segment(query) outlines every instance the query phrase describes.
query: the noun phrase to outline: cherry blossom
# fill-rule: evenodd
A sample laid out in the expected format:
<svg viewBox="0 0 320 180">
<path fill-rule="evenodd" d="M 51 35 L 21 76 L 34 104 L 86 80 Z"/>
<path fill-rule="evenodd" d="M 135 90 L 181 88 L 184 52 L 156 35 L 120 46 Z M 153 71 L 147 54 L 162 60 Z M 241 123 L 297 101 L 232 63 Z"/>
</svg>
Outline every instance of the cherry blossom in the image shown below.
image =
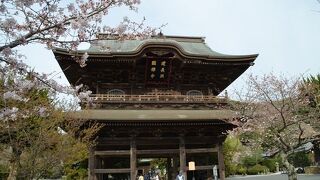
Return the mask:
<svg viewBox="0 0 320 180">
<path fill-rule="evenodd" d="M 277 154 L 281 155 L 283 163 L 284 163 L 289 173 L 289 179 L 293 180 L 297 179 L 293 166 L 289 163 L 288 158 L 290 154 L 294 153 L 296 149 L 309 142 L 319 141 L 320 133 L 319 128 L 319 111 L 308 103 L 308 96 L 305 95 L 311 93 L 303 86 L 305 86 L 301 78 L 297 77 L 290 78 L 283 76 L 276 76 L 272 74 L 269 74 L 261 77 L 250 76 L 248 82 L 248 92 L 240 95 L 241 99 L 241 103 L 238 103 L 234 106 L 238 111 L 242 117 L 238 128 L 233 132 L 241 134 L 242 140 L 252 147 L 260 147 L 266 152 L 272 152 L 272 155 Z"/>
<path fill-rule="evenodd" d="M 6 100 L 11 99 L 21 101 L 27 102 L 28 100 L 27 98 L 23 98 L 17 94 L 13 91 L 8 91 L 3 94 L 3 99 Z"/>
<path fill-rule="evenodd" d="M 52 0 L 2 0 L 0 3 L 0 106 L 0 134 L 6 134 L 9 139 L 5 141 L 8 148 L 12 149 L 12 156 L 10 159 L 10 171 L 8 179 L 16 179 L 19 166 L 18 166 L 21 154 L 30 144 L 30 137 L 22 139 L 28 132 L 24 129 L 26 124 L 31 123 L 34 119 L 39 120 L 37 123 L 44 119 L 48 119 L 56 114 L 51 112 L 61 107 L 55 107 L 56 98 L 58 93 L 64 93 L 74 95 L 78 100 L 85 101 L 91 101 L 90 95 L 92 92 L 87 90 L 81 86 L 74 87 L 62 85 L 53 80 L 54 75 L 48 74 L 37 73 L 25 63 L 25 56 L 19 52 L 17 47 L 29 45 L 33 43 L 45 44 L 48 49 L 61 48 L 66 49 L 74 53 L 81 42 L 90 42 L 97 39 L 97 33 L 119 34 L 119 39 L 140 39 L 153 35 L 158 28 L 152 28 L 145 25 L 145 18 L 139 23 L 131 21 L 127 17 L 122 21 L 119 26 L 113 27 L 102 24 L 104 16 L 108 15 L 110 9 L 120 6 L 127 6 L 130 10 L 136 11 L 140 0 L 72 0 L 68 1 Z M 88 52 L 84 52 L 82 57 L 73 59 L 83 68 L 89 58 Z M 11 134 L 21 132 L 21 127 L 23 127 L 22 131 L 25 131 L 21 139 L 15 139 Z"/>
</svg>

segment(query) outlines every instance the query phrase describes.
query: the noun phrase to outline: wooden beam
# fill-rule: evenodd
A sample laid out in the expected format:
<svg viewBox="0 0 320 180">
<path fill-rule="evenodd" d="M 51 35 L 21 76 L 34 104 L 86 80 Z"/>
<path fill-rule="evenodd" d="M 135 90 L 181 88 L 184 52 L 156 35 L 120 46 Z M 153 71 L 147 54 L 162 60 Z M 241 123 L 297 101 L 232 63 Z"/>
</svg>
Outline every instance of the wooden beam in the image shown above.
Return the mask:
<svg viewBox="0 0 320 180">
<path fill-rule="evenodd" d="M 218 143 L 217 148 L 218 146 L 218 164 L 219 170 L 220 180 L 225 180 L 225 167 L 223 154 L 223 150 L 222 143 Z"/>
<path fill-rule="evenodd" d="M 197 149 L 186 149 L 186 153 L 188 154 L 199 153 L 211 153 L 218 152 L 218 149 L 216 148 L 199 148 Z"/>
<path fill-rule="evenodd" d="M 136 143 L 138 146 L 141 145 L 146 145 L 161 144 L 165 145 L 169 144 L 170 145 L 179 143 L 179 137 L 136 137 Z M 128 137 L 100 137 L 98 140 L 98 144 L 101 145 L 129 145 L 130 143 L 130 138 Z M 212 145 L 217 143 L 216 136 L 196 136 L 192 137 L 186 137 L 185 140 L 185 144 L 211 144 L 211 148 L 213 146 Z"/>
<path fill-rule="evenodd" d="M 132 139 L 130 143 L 130 179 L 132 180 L 136 179 L 137 174 L 136 167 L 136 144 L 135 139 Z"/>
<path fill-rule="evenodd" d="M 130 151 L 128 150 L 110 150 L 106 151 L 95 151 L 94 153 L 95 155 L 108 156 L 119 156 L 126 155 L 130 155 Z"/>
<path fill-rule="evenodd" d="M 178 154 L 179 152 L 179 150 L 177 149 L 163 149 L 159 150 L 137 150 L 137 154 L 140 155 L 155 155 L 160 154 L 158 155 L 165 154 Z"/>
<path fill-rule="evenodd" d="M 136 137 L 136 142 L 137 142 L 141 140 L 175 140 L 179 141 L 180 137 L 175 136 L 171 136 L 169 137 Z M 131 138 L 129 137 L 99 137 L 98 140 L 99 142 L 112 141 L 130 141 Z M 208 140 L 213 139 L 218 137 L 215 136 L 187 136 L 189 137 L 185 137 L 185 139 L 186 141 L 191 139 L 191 140 L 195 139 L 196 140 L 202 140 L 200 139 Z M 127 132 L 127 130 L 125 129 L 123 129 L 123 132 Z M 152 132 L 151 130 L 150 132 Z"/>
<path fill-rule="evenodd" d="M 116 174 L 119 173 L 130 173 L 130 168 L 123 168 L 119 169 L 94 169 L 94 172 L 98 174 L 103 174 L 112 173 Z"/>
<path fill-rule="evenodd" d="M 136 150 L 136 154 L 139 155 L 152 155 L 173 154 L 178 154 L 180 153 L 180 149 L 158 149 L 156 150 Z M 107 151 L 95 151 L 94 153 L 95 155 L 106 156 L 128 156 L 130 155 L 130 151 L 128 150 L 109 150 Z M 218 152 L 218 148 L 199 148 L 195 149 L 185 149 L 185 153 L 189 154 L 202 153 L 211 153 Z"/>
</svg>

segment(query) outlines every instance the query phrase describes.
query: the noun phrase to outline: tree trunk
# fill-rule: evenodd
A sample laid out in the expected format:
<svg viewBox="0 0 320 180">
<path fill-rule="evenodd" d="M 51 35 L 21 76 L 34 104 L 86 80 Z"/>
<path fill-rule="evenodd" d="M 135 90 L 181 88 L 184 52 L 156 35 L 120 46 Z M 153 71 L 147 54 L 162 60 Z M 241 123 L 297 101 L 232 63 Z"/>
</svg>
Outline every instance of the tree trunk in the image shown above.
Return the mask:
<svg viewBox="0 0 320 180">
<path fill-rule="evenodd" d="M 283 153 L 281 153 L 281 155 L 282 161 L 287 171 L 288 175 L 288 180 L 297 180 L 297 174 L 295 170 L 295 168 L 288 160 L 288 155 Z"/>
</svg>

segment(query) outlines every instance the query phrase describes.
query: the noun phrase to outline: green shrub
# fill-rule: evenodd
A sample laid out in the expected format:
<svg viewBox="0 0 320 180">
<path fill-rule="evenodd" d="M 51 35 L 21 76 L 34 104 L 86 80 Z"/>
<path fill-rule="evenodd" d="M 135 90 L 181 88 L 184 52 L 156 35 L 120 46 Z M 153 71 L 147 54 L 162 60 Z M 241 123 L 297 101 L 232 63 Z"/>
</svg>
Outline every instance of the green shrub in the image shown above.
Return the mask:
<svg viewBox="0 0 320 180">
<path fill-rule="evenodd" d="M 85 160 L 77 163 L 65 165 L 65 172 L 66 178 L 67 180 L 80 179 L 87 179 L 88 173 L 87 166 L 88 168 L 87 160 Z"/>
<path fill-rule="evenodd" d="M 7 178 L 9 174 L 9 170 L 7 166 L 3 165 L 0 164 L 0 180 L 3 179 L 7 179 Z"/>
<path fill-rule="evenodd" d="M 87 177 L 88 172 L 87 169 L 81 168 L 76 168 L 78 169 L 73 169 L 69 171 L 66 177 L 67 180 L 80 179 L 86 179 Z"/>
<path fill-rule="evenodd" d="M 309 158 L 307 153 L 303 152 L 298 152 L 296 153 L 295 153 L 289 156 L 289 158 L 288 158 L 290 163 L 294 165 L 296 167 L 303 167 L 310 166 L 311 164 L 311 162 Z"/>
<path fill-rule="evenodd" d="M 223 150 L 226 172 L 226 176 L 233 175 L 237 173 L 237 164 L 233 161 L 234 159 L 234 155 L 242 149 L 242 145 L 238 137 L 228 136 L 223 144 Z"/>
<path fill-rule="evenodd" d="M 236 170 L 236 174 L 241 175 L 246 175 L 247 173 L 247 168 L 241 165 L 238 165 Z"/>
<path fill-rule="evenodd" d="M 227 176 L 231 175 L 235 175 L 237 172 L 237 168 L 236 164 L 228 163 L 226 166 L 226 171 L 227 173 L 226 174 Z"/>
<path fill-rule="evenodd" d="M 249 168 L 248 169 L 247 173 L 250 175 L 254 175 L 263 173 L 268 172 L 268 168 L 265 166 L 263 166 L 259 164 L 258 164 L 254 166 Z"/>
<path fill-rule="evenodd" d="M 266 166 L 269 170 L 271 172 L 275 172 L 276 170 L 276 166 L 277 160 L 272 158 L 273 159 L 264 159 L 261 163 L 261 165 Z"/>
<path fill-rule="evenodd" d="M 248 168 L 253 166 L 257 164 L 260 164 L 263 160 L 262 153 L 259 151 L 257 151 L 252 154 L 252 155 L 244 157 L 242 160 L 244 166 Z"/>
</svg>

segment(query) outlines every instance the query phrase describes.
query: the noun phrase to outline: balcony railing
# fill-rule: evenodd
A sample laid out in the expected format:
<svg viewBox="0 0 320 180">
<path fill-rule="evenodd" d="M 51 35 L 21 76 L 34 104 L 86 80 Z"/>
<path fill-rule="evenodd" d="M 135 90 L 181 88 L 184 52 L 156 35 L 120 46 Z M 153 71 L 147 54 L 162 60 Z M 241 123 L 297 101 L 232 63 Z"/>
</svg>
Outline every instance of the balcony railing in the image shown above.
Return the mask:
<svg viewBox="0 0 320 180">
<path fill-rule="evenodd" d="M 98 103 L 211 103 L 225 103 L 227 102 L 227 98 L 219 96 L 205 95 L 194 96 L 180 95 L 120 95 L 100 94 L 92 94 L 91 97 L 93 101 L 93 102 Z"/>
</svg>

